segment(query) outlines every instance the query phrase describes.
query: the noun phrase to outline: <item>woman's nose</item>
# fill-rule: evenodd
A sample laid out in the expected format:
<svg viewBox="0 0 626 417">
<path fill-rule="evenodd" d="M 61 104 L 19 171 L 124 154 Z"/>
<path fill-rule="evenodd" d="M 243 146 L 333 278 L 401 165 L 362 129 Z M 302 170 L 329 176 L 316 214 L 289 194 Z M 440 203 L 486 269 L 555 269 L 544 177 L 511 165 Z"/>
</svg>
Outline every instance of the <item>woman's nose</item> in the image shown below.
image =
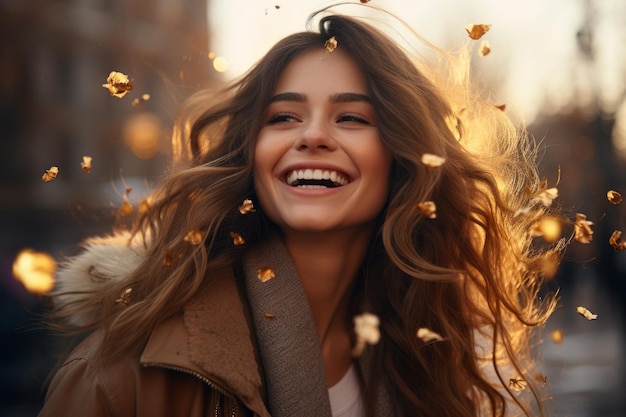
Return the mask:
<svg viewBox="0 0 626 417">
<path fill-rule="evenodd" d="M 294 144 L 295 148 L 299 150 L 326 150 L 330 151 L 336 149 L 337 146 L 335 141 L 329 131 L 329 128 L 322 123 L 318 122 L 312 122 L 304 129 L 299 137 Z"/>
</svg>

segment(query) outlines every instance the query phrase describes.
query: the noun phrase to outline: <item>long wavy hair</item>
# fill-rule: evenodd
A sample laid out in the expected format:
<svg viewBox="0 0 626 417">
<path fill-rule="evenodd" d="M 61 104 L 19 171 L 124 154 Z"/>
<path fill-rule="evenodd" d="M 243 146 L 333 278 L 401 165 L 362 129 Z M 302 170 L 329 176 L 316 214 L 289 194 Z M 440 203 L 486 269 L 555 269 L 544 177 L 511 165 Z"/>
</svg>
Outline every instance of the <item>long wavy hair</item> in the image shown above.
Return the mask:
<svg viewBox="0 0 626 417">
<path fill-rule="evenodd" d="M 543 415 L 541 385 L 532 360 L 532 330 L 546 321 L 556 300 L 537 301 L 542 277 L 537 260 L 542 254 L 534 247 L 530 230 L 546 208 L 530 198 L 541 189 L 535 162 L 536 144 L 522 128 L 512 123 L 502 110 L 480 98 L 469 85 L 467 60 L 463 56 L 436 51 L 446 64 L 444 70 L 411 56 L 384 32 L 358 19 L 334 14 L 319 15 L 318 29 L 294 34 L 280 41 L 244 75 L 218 94 L 200 92 L 187 103 L 174 136 L 177 159 L 182 161 L 166 175 L 150 202 L 150 207 L 133 225 L 132 236 L 143 237 L 148 257 L 133 274 L 98 296 L 99 316 L 78 330 L 107 329 L 99 356 L 103 360 L 142 347 L 153 325 L 180 310 L 208 280 L 212 271 L 231 266 L 246 249 L 276 231 L 259 206 L 253 216 L 241 216 L 238 209 L 245 199 L 255 200 L 252 175 L 255 141 L 264 123 L 267 105 L 283 70 L 297 55 L 312 48 L 322 48 L 331 36 L 362 68 L 376 115 L 381 139 L 393 157 L 388 200 L 354 291 L 355 305 L 366 305 L 381 318 L 381 340 L 374 350 L 374 380 L 364 382 L 367 416 L 372 416 L 378 383 L 385 385 L 399 416 L 469 417 L 479 415 L 504 416 L 516 410 L 527 415 Z M 419 328 L 427 328 L 443 336 L 443 341 L 426 343 L 415 335 Z M 428 201 L 436 203 L 436 219 L 419 212 L 417 204 Z M 421 161 L 424 154 L 435 154 L 446 161 L 434 169 Z M 59 317 L 68 317 L 80 309 L 81 305 L 65 305 L 56 310 Z M 115 302 L 127 288 L 132 288 L 132 302 L 127 307 Z M 233 246 L 233 229 L 245 239 L 247 245 Z M 527 386 L 522 394 L 515 390 L 513 382 Z M 190 245 L 190 232 L 202 240 Z"/>
</svg>

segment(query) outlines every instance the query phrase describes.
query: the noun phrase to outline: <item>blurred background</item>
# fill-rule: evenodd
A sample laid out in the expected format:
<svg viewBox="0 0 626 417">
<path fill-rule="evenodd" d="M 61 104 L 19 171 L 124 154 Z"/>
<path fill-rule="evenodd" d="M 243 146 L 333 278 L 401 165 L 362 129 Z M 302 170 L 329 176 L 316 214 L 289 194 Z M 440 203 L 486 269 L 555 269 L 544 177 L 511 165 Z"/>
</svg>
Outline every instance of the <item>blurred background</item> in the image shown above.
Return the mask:
<svg viewBox="0 0 626 417">
<path fill-rule="evenodd" d="M 49 271 L 65 256 L 75 253 L 78 243 L 86 237 L 109 232 L 114 219 L 136 211 L 172 156 L 168 137 L 182 101 L 193 92 L 240 75 L 281 36 L 303 28 L 307 14 L 329 2 L 294 0 L 0 0 L 0 115 L 3 134 L 0 138 L 0 415 L 8 417 L 35 417 L 43 401 L 45 380 L 63 352 L 63 343 L 39 324 L 46 307 L 43 294 L 50 289 Z M 608 242 L 613 230 L 626 231 L 625 203 L 614 205 L 606 199 L 609 189 L 626 194 L 626 5 L 623 0 L 484 0 L 480 1 L 372 0 L 370 4 L 384 7 L 407 21 L 416 31 L 440 47 L 453 47 L 468 41 L 464 27 L 474 22 L 493 25 L 483 39 L 491 45 L 491 54 L 475 59 L 475 69 L 498 104 L 504 104 L 511 117 L 524 123 L 545 146 L 541 162 L 542 172 L 551 187 L 558 182 L 559 196 L 556 202 L 572 217 L 581 212 L 595 225 L 592 243 L 571 242 L 557 276 L 548 285 L 550 291 L 560 287 L 561 305 L 543 331 L 542 364 L 552 396 L 549 406 L 555 416 L 583 417 L 626 416 L 624 385 L 626 381 L 626 251 L 616 251 Z M 104 86 L 111 71 L 119 71 L 131 77 L 134 88 L 123 98 L 112 97 Z M 590 322 L 575 312 L 581 304 L 599 316 Z M 56 179 L 46 182 L 41 177 L 53 166 L 59 167 Z M 84 155 L 92 158 L 91 168 L 82 165 Z M 552 340 L 557 330 L 564 338 Z"/>
</svg>

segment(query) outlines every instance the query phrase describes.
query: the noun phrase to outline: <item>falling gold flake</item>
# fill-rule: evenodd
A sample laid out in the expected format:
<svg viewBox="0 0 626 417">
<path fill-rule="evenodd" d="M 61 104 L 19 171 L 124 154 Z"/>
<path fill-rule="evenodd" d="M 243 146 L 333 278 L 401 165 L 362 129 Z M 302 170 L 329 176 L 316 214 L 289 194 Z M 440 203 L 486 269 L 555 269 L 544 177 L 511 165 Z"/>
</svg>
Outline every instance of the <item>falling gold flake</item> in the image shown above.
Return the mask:
<svg viewBox="0 0 626 417">
<path fill-rule="evenodd" d="M 609 190 L 607 193 L 607 197 L 608 201 L 615 205 L 621 204 L 622 200 L 622 195 L 618 192 L 613 190 Z"/>
<path fill-rule="evenodd" d="M 107 79 L 107 83 L 102 85 L 103 87 L 108 89 L 111 95 L 119 98 L 123 98 L 126 94 L 132 90 L 132 80 L 126 75 L 120 72 L 112 71 L 109 75 Z"/>
<path fill-rule="evenodd" d="M 506 104 L 500 104 L 498 105 L 494 105 L 496 108 L 502 111 L 505 111 L 506 109 Z"/>
<path fill-rule="evenodd" d="M 560 262 L 560 257 L 559 253 L 555 248 L 537 257 L 534 261 L 535 266 L 539 271 L 544 278 L 548 280 L 554 278 L 554 277 L 558 271 L 558 269 Z"/>
<path fill-rule="evenodd" d="M 80 164 L 81 168 L 85 173 L 89 173 L 91 171 L 92 165 L 92 157 L 88 156 L 83 156 Z"/>
<path fill-rule="evenodd" d="M 428 153 L 424 153 L 421 158 L 421 162 L 425 165 L 430 168 L 435 168 L 439 167 L 445 163 L 445 159 L 444 158 L 434 154 Z"/>
<path fill-rule="evenodd" d="M 123 202 L 118 212 L 119 216 L 125 217 L 131 215 L 133 211 L 133 206 L 127 201 L 123 201 Z"/>
<path fill-rule="evenodd" d="M 511 378 L 509 381 L 509 387 L 511 390 L 518 391 L 523 391 L 527 386 L 527 382 L 522 378 Z"/>
<path fill-rule="evenodd" d="M 422 327 L 424 328 L 419 328 L 416 334 L 416 336 L 420 339 L 425 343 L 435 342 L 442 341 L 444 340 L 442 336 L 439 334 L 433 331 L 428 328 Z"/>
<path fill-rule="evenodd" d="M 121 297 L 116 300 L 117 303 L 119 303 L 124 306 L 128 306 L 131 302 L 130 295 L 133 289 L 129 287 L 124 290 L 120 296 Z"/>
<path fill-rule="evenodd" d="M 275 276 L 275 272 L 273 268 L 268 266 L 265 266 L 257 270 L 257 277 L 260 281 L 264 283 L 274 278 Z"/>
<path fill-rule="evenodd" d="M 542 237 L 547 242 L 554 242 L 560 237 L 561 233 L 561 221 L 557 217 L 553 216 L 545 216 L 536 223 L 533 227 L 531 231 L 531 235 L 537 237 Z"/>
<path fill-rule="evenodd" d="M 23 284 L 27 291 L 36 294 L 42 295 L 48 293 L 54 286 L 54 280 L 57 264 L 54 258 L 50 254 L 43 252 L 38 252 L 32 249 L 23 249 L 16 257 L 12 265 L 12 273 L 15 278 Z"/>
<path fill-rule="evenodd" d="M 42 175 L 42 179 L 44 182 L 48 182 L 54 180 L 57 176 L 59 172 L 59 168 L 56 166 L 52 166 Z"/>
<path fill-rule="evenodd" d="M 591 311 L 586 308 L 582 306 L 579 306 L 575 308 L 578 314 L 579 314 L 588 320 L 595 320 L 597 319 L 597 315 L 592 313 Z"/>
<path fill-rule="evenodd" d="M 143 199 L 139 204 L 138 211 L 140 214 L 143 214 L 149 211 L 150 207 L 150 205 L 147 199 Z"/>
<path fill-rule="evenodd" d="M 594 223 L 590 221 L 586 220 L 586 215 L 577 212 L 574 228 L 575 228 L 575 240 L 581 243 L 586 244 L 590 243 L 593 239 L 593 231 L 591 227 Z"/>
<path fill-rule="evenodd" d="M 265 320 L 271 321 L 275 319 L 276 318 L 275 314 L 271 313 L 267 312 L 269 313 L 265 313 L 264 316 Z"/>
<path fill-rule="evenodd" d="M 554 199 L 558 198 L 558 189 L 555 187 L 551 187 L 553 188 L 543 189 L 539 191 L 531 198 L 531 202 L 536 203 L 534 202 L 539 202 L 546 207 L 550 207 Z"/>
<path fill-rule="evenodd" d="M 615 250 L 620 251 L 626 250 L 626 241 L 621 240 L 622 232 L 618 230 L 615 230 L 611 235 L 609 239 L 610 244 Z"/>
<path fill-rule="evenodd" d="M 235 232 L 230 232 L 230 235 L 233 240 L 234 245 L 239 246 L 239 245 L 243 245 L 246 243 L 244 238 L 239 234 Z"/>
<path fill-rule="evenodd" d="M 490 30 L 491 26 L 490 24 L 469 24 L 465 26 L 465 29 L 469 37 L 474 40 L 478 40 L 479 39 Z"/>
<path fill-rule="evenodd" d="M 242 214 L 252 213 L 256 211 L 254 207 L 253 202 L 249 199 L 245 199 L 242 204 L 239 208 L 239 212 Z"/>
<path fill-rule="evenodd" d="M 376 315 L 369 313 L 363 313 L 363 314 L 355 316 L 353 320 L 354 324 L 354 329 L 356 336 L 356 343 L 351 354 L 355 357 L 361 356 L 367 344 L 376 344 L 380 339 L 380 331 L 379 327 L 380 321 Z"/>
<path fill-rule="evenodd" d="M 424 215 L 431 219 L 435 219 L 437 216 L 437 212 L 436 204 L 432 201 L 425 201 L 416 204 L 416 207 L 419 213 Z"/>
<path fill-rule="evenodd" d="M 551 332 L 550 337 L 553 343 L 557 344 L 561 344 L 562 343 L 564 338 L 564 334 L 562 330 L 560 329 L 556 329 Z"/>
<path fill-rule="evenodd" d="M 478 51 L 478 55 L 482 57 L 487 56 L 491 51 L 490 45 L 488 41 L 484 40 L 481 43 L 481 44 Z"/>
<path fill-rule="evenodd" d="M 335 36 L 333 36 L 327 40 L 324 45 L 324 48 L 329 52 L 333 52 L 337 47 L 338 43 Z"/>
<path fill-rule="evenodd" d="M 203 235 L 199 230 L 195 229 L 188 232 L 184 238 L 184 241 L 188 242 L 193 245 L 198 245 L 202 242 L 203 236 Z"/>
<path fill-rule="evenodd" d="M 164 263 L 163 261 L 164 266 L 171 266 L 173 262 L 173 259 L 171 254 L 167 252 L 164 258 Z"/>
<path fill-rule="evenodd" d="M 137 107 L 141 106 L 144 102 L 149 101 L 151 97 L 150 94 L 145 93 L 139 98 L 135 98 L 132 103 L 133 106 Z"/>
</svg>

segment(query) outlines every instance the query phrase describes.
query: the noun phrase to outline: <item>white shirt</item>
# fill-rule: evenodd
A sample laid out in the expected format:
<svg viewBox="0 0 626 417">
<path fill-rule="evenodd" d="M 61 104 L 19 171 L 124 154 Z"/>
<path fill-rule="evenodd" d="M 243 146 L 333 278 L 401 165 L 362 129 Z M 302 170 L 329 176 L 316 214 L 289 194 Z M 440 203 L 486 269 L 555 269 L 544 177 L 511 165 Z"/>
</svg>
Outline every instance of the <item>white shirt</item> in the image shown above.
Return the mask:
<svg viewBox="0 0 626 417">
<path fill-rule="evenodd" d="M 364 411 L 361 399 L 360 387 L 357 372 L 354 364 L 352 364 L 347 372 L 337 384 L 329 388 L 329 395 L 332 414 L 333 417 L 364 417 Z"/>
</svg>

